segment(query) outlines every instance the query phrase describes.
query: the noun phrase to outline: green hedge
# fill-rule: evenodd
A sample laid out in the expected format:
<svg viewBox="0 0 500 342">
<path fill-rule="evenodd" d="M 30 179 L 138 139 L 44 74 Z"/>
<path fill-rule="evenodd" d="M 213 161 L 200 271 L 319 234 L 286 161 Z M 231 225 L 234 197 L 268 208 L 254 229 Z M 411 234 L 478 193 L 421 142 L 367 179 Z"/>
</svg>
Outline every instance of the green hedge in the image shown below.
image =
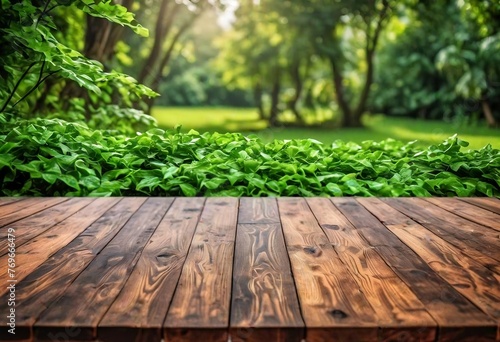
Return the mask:
<svg viewBox="0 0 500 342">
<path fill-rule="evenodd" d="M 133 137 L 129 137 L 106 131 L 93 130 L 82 124 L 57 120 L 39 119 L 10 122 L 0 115 L 0 196 L 129 196 L 145 195 L 156 196 L 500 196 L 500 151 L 489 146 L 479 150 L 464 150 L 467 143 L 454 136 L 439 144 L 423 148 L 393 140 L 379 142 L 367 141 L 360 145 L 338 141 L 331 146 L 326 146 L 315 140 L 281 140 L 265 143 L 257 138 L 234 133 L 228 134 L 167 131 L 153 129 Z"/>
</svg>

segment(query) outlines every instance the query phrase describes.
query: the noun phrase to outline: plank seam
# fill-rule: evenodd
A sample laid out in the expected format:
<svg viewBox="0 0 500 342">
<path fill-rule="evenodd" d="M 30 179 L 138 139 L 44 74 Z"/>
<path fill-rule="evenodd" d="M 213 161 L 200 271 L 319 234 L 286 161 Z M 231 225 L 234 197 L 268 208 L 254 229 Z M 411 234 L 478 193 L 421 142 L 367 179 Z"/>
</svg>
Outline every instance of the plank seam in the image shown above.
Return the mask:
<svg viewBox="0 0 500 342">
<path fill-rule="evenodd" d="M 162 338 L 161 342 L 167 341 L 167 337 L 165 334 L 165 330 L 166 330 L 164 325 L 170 309 L 170 307 L 177 291 L 179 284 L 180 279 L 182 275 L 182 271 L 184 270 L 184 266 L 187 260 L 187 256 L 188 256 L 195 236 L 204 210 L 206 205 L 206 197 L 205 197 L 197 219 L 195 228 L 191 237 L 189 244 L 186 249 L 186 254 L 183 261 L 180 269 L 179 276 L 177 279 L 168 307 L 165 312 L 165 315 L 162 321 L 161 334 L 161 338 Z"/>
<path fill-rule="evenodd" d="M 413 217 L 407 214 L 403 211 L 391 205 L 390 202 L 381 199 L 383 202 L 409 219 L 425 228 L 430 232 L 445 240 L 460 250 L 464 255 L 469 256 L 465 252 L 461 247 L 456 245 L 456 242 L 449 241 L 442 236 L 437 235 L 433 231 L 429 226 L 436 226 L 436 224 L 432 222 L 427 222 L 417 217 Z M 480 249 L 479 249 L 474 246 L 466 246 L 475 251 L 484 255 Z M 500 257 L 498 259 L 488 255 L 485 255 L 486 256 L 495 260 L 500 261 Z M 475 222 L 469 221 L 471 224 L 483 226 Z M 495 273 L 499 273 L 491 269 L 485 265 L 488 269 Z M 445 210 L 443 208 L 434 205 L 436 208 Z M 454 236 L 454 239 L 461 240 L 459 237 Z M 448 234 L 446 229 L 445 231 L 446 235 L 450 235 Z"/>
<path fill-rule="evenodd" d="M 499 230 L 484 224 L 477 221 L 472 220 L 472 219 L 465 216 L 459 211 L 455 211 L 448 208 L 446 208 L 432 202 L 425 198 L 420 198 L 422 199 L 428 203 L 436 207 L 437 208 L 444 210 L 452 214 L 465 220 L 466 220 L 472 224 L 476 224 L 495 231 L 499 231 Z M 463 202 L 470 205 L 475 205 L 468 202 L 462 201 Z M 486 210 L 486 209 L 479 207 L 476 206 L 477 208 L 482 210 Z"/>
<path fill-rule="evenodd" d="M 483 267 L 489 270 L 489 268 L 473 259 L 465 253 L 462 249 L 443 238 L 439 236 L 433 232 L 429 230 L 424 226 L 416 222 L 411 218 L 402 213 L 406 217 L 411 221 L 416 223 L 427 230 L 430 235 L 435 237 L 440 240 L 443 240 L 445 244 L 455 247 L 464 258 L 469 259 L 468 261 L 475 266 Z M 463 294 L 453 285 L 438 272 L 433 269 L 429 264 L 429 263 L 424 260 L 424 261 L 435 274 L 439 277 L 445 282 L 449 284 L 455 291 L 472 304 L 480 311 L 491 318 L 493 321 L 497 320 L 497 318 L 493 316 L 489 313 L 484 310 L 471 299 L 469 299 L 467 295 Z M 418 256 L 420 257 L 416 250 L 401 240 L 404 244 Z M 385 223 L 381 222 L 388 230 L 392 232 L 392 230 L 388 228 Z M 496 271 L 490 270 L 492 273 L 496 274 Z M 368 211 L 370 209 L 366 208 Z M 397 236 L 394 232 L 393 234 Z"/>
<path fill-rule="evenodd" d="M 57 302 L 63 295 L 64 297 L 65 292 L 78 278 L 90 265 L 96 256 L 100 254 L 102 250 L 106 247 L 128 222 L 133 215 L 130 216 L 130 217 L 116 232 L 107 244 L 102 247 L 101 249 L 94 257 L 81 271 L 77 273 L 60 294 L 51 302 L 53 303 Z M 65 246 L 48 257 L 44 264 L 48 260 L 54 255 L 77 239 L 82 234 L 98 220 L 121 202 L 122 202 L 123 198 L 118 201 L 105 212 L 91 223 L 79 234 Z M 36 324 L 46 311 L 48 311 L 51 305 L 47 305 L 45 309 L 34 319 L 33 324 L 30 326 L 31 336 L 35 340 L 34 331 L 34 327 Z M 137 211 L 144 205 L 145 201 L 136 211 Z"/>
<path fill-rule="evenodd" d="M 377 246 L 373 246 L 364 235 L 362 231 L 360 231 L 347 215 L 344 214 L 336 204 L 332 201 L 333 204 L 341 213 L 351 224 L 358 232 L 361 237 L 369 246 L 373 247 L 373 249 L 379 256 L 382 261 L 389 267 L 402 283 L 404 283 L 414 295 L 417 299 L 423 303 L 421 299 L 418 295 L 413 289 L 411 285 L 401 277 L 394 267 L 390 264 L 382 254 L 378 251 Z M 434 321 L 436 324 L 436 336 L 437 336 L 437 332 L 439 325 L 437 319 L 433 316 L 431 312 L 428 311 L 424 303 L 424 307 L 426 311 Z M 385 227 L 384 223 L 382 222 L 375 216 L 365 207 L 359 202 L 355 199 L 356 203 L 357 203 L 367 211 L 372 216 Z M 409 247 L 396 235 L 386 227 L 387 230 L 393 235 L 405 246 Z M 436 337 L 435 342 L 439 341 Z M 417 254 L 416 256 L 421 259 Z M 414 254 L 413 250 L 411 250 Z"/>
<path fill-rule="evenodd" d="M 456 293 L 456 295 L 461 297 L 468 302 L 485 315 L 495 321 L 496 319 L 489 314 L 483 310 L 471 300 L 460 292 L 437 272 L 429 266 L 427 262 L 420 257 L 412 248 L 403 241 L 387 227 L 385 223 L 381 221 L 365 207 L 359 202 L 357 201 L 360 205 L 364 208 L 390 232 L 394 235 L 408 248 L 416 255 L 416 257 L 423 261 L 435 275 L 450 286 Z M 389 203 L 383 201 L 388 205 L 399 212 L 410 220 L 420 225 L 426 229 L 432 234 L 439 237 L 439 236 L 430 231 L 421 223 L 413 219 L 402 212 L 396 208 L 392 207 Z M 436 341 L 440 341 L 440 335 L 442 328 L 439 324 L 437 324 Z M 428 312 L 434 320 L 437 320 L 433 317 L 431 312 Z M 411 288 L 411 284 L 406 284 Z M 460 248 L 460 250 L 463 255 L 463 252 Z M 419 298 L 416 292 L 415 295 Z M 447 243 L 451 243 L 445 240 Z M 383 259 L 385 263 L 385 259 L 383 258 Z M 388 265 L 392 268 L 394 267 Z"/>
<path fill-rule="evenodd" d="M 46 229 L 42 231 L 37 232 L 37 234 L 32 236 L 30 239 L 19 244 L 16 243 L 16 248 L 18 248 L 24 245 L 37 237 L 42 234 L 56 226 L 62 222 L 70 218 L 78 213 L 94 202 L 97 199 L 93 199 L 93 200 L 67 217 L 60 221 L 53 224 Z M 17 221 L 13 222 L 7 225 L 9 225 L 15 223 L 28 218 L 28 217 L 36 215 L 42 212 L 38 212 L 23 218 Z M 53 207 L 49 207 L 42 210 L 43 211 L 48 210 L 67 201 L 63 201 L 54 205 Z M 4 256 L 4 255 L 8 254 L 7 250 L 5 253 L 1 254 L 0 253 L 0 257 Z M 116 203 L 118 204 L 121 200 Z"/>
<path fill-rule="evenodd" d="M 337 249 L 336 249 L 334 244 L 330 241 L 326 232 L 322 225 L 320 223 L 315 213 L 312 209 L 308 201 L 306 200 L 306 204 L 315 219 L 315 220 L 317 224 L 321 229 L 321 230 L 335 253 L 339 262 L 343 265 L 345 270 L 347 271 L 350 276 L 358 286 L 358 290 L 362 293 L 363 297 L 367 298 L 367 302 L 370 306 L 372 308 L 373 312 L 377 312 L 376 311 L 372 304 L 368 299 L 365 292 L 363 290 L 362 286 L 359 285 L 357 281 L 355 276 L 349 267 L 338 253 Z M 381 329 L 380 325 L 378 328 L 378 335 L 380 338 Z M 353 227 L 355 227 L 354 224 Z M 363 238 L 364 240 L 364 235 Z"/>
<path fill-rule="evenodd" d="M 287 254 L 288 265 L 292 276 L 292 280 L 294 285 L 294 291 L 296 299 L 299 304 L 300 313 L 301 319 L 304 325 L 302 335 L 301 337 L 302 341 L 307 341 L 307 335 L 308 327 L 306 323 L 305 317 L 298 292 L 298 288 L 294 274 L 294 269 L 292 265 L 290 257 L 289 246 L 286 242 L 287 241 L 284 233 L 282 220 L 281 219 L 281 212 L 280 207 L 278 204 L 279 198 L 275 198 L 278 213 L 279 221 L 280 233 L 281 233 Z"/>
<path fill-rule="evenodd" d="M 133 271 L 137 265 L 140 258 L 144 250 L 151 238 L 154 234 L 158 228 L 158 227 L 172 206 L 176 199 L 175 197 L 174 200 L 170 202 L 169 207 L 165 211 L 155 228 L 146 242 L 139 250 L 132 261 L 133 266 L 130 271 L 127 275 L 120 289 L 113 300 L 108 306 L 106 310 L 105 310 L 100 318 L 97 323 L 95 329 L 93 336 L 94 339 L 98 340 L 98 336 L 99 325 L 104 317 L 105 317 L 107 313 L 121 293 L 126 284 L 133 272 Z M 137 212 L 147 203 L 147 199 L 136 211 L 125 223 L 117 232 L 108 242 L 101 250 L 101 251 L 105 249 L 113 240 L 113 239 L 118 233 L 128 222 L 134 215 Z M 86 266 L 88 267 L 91 263 Z"/>
<path fill-rule="evenodd" d="M 4 228 L 12 224 L 21 220 L 29 217 L 39 213 L 45 210 L 53 207 L 57 205 L 65 202 L 69 200 L 71 198 L 67 197 L 69 198 L 64 198 L 61 202 L 55 203 L 45 208 L 43 208 L 28 215 L 12 221 L 6 224 L 2 225 L 0 225 L 0 229 Z M 20 202 L 21 201 L 17 201 L 15 202 L 14 202 L 6 204 L 6 205 L 13 204 Z"/>
</svg>

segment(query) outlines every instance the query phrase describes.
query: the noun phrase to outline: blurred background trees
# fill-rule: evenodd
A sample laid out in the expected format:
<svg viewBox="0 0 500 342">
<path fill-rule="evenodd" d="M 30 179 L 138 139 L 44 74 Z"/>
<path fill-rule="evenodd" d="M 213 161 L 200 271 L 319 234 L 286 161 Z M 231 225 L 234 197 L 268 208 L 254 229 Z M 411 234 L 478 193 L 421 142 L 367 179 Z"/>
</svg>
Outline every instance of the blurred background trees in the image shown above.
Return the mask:
<svg viewBox="0 0 500 342">
<path fill-rule="evenodd" d="M 97 115 L 133 116 L 142 111 L 149 113 L 154 105 L 171 106 L 212 106 L 253 107 L 269 126 L 309 126 L 358 127 L 363 125 L 362 115 L 373 113 L 437 120 L 456 120 L 469 123 L 485 121 L 490 127 L 498 127 L 500 113 L 500 3 L 488 0 L 345 0 L 116 0 L 112 1 L 74 0 L 38 0 L 30 3 L 34 10 L 25 17 L 51 20 L 48 26 L 59 42 L 89 58 L 81 68 L 91 69 L 101 65 L 103 72 L 116 76 L 104 81 L 95 76 L 79 77 L 77 66 L 62 71 L 48 63 L 53 53 L 39 50 L 33 60 L 16 60 L 31 43 L 21 38 L 9 43 L 8 38 L 16 19 L 22 27 L 36 27 L 15 17 L 14 5 L 24 6 L 25 0 L 1 0 L 0 41 L 2 47 L 0 73 L 6 86 L 0 91 L 2 111 L 11 109 L 15 103 L 19 115 L 31 116 L 40 114 L 85 117 L 87 122 Z M 149 30 L 149 38 L 143 37 L 124 27 L 124 22 L 106 20 L 88 8 L 116 5 L 116 15 L 139 23 Z M 144 84 L 162 96 L 136 92 L 138 84 Z M 98 92 L 85 82 L 97 85 Z M 15 85 L 20 77 L 27 81 Z M 93 122 L 107 121 L 102 118 Z"/>
</svg>

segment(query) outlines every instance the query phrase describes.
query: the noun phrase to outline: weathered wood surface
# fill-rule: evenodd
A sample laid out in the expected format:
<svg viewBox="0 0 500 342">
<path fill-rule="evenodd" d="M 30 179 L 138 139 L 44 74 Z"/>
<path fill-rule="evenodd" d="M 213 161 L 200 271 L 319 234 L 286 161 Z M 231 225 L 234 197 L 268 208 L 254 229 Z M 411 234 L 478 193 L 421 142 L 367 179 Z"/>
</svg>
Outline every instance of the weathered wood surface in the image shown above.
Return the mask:
<svg viewBox="0 0 500 342">
<path fill-rule="evenodd" d="M 500 341 L 500 200 L 491 198 L 207 198 L 0 198 L 0 298 L 0 341 L 100 341 L 104 342 L 217 341 L 441 341 Z M 10 312 L 8 228 L 14 228 L 16 247 L 15 287 L 16 335 L 8 333 L 7 316 Z"/>
<path fill-rule="evenodd" d="M 239 212 L 234 263 L 230 331 L 233 341 L 295 341 L 299 342 L 305 337 L 304 324 L 302 318 L 283 236 L 279 222 L 278 208 L 276 199 L 266 198 L 251 199 L 246 198 L 241 200 L 241 208 Z"/>
</svg>

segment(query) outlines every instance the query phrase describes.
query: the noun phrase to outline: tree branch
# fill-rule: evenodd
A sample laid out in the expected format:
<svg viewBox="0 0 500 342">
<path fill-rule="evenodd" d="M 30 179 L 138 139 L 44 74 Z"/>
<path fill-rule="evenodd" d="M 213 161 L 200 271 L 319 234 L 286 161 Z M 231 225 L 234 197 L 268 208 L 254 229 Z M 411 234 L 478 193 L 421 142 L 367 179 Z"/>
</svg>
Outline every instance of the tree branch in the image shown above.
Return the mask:
<svg viewBox="0 0 500 342">
<path fill-rule="evenodd" d="M 20 78 L 15 85 L 9 96 L 4 104 L 0 110 L 0 113 L 4 111 L 12 99 L 19 86 L 22 81 L 26 76 L 31 69 L 37 62 L 32 62 L 28 67 Z"/>
<path fill-rule="evenodd" d="M 15 103 L 12 107 L 13 108 L 27 97 L 35 90 L 39 87 L 39 85 L 43 83 L 47 78 L 58 72 L 59 71 L 53 71 L 38 81 L 24 96 Z"/>
</svg>

